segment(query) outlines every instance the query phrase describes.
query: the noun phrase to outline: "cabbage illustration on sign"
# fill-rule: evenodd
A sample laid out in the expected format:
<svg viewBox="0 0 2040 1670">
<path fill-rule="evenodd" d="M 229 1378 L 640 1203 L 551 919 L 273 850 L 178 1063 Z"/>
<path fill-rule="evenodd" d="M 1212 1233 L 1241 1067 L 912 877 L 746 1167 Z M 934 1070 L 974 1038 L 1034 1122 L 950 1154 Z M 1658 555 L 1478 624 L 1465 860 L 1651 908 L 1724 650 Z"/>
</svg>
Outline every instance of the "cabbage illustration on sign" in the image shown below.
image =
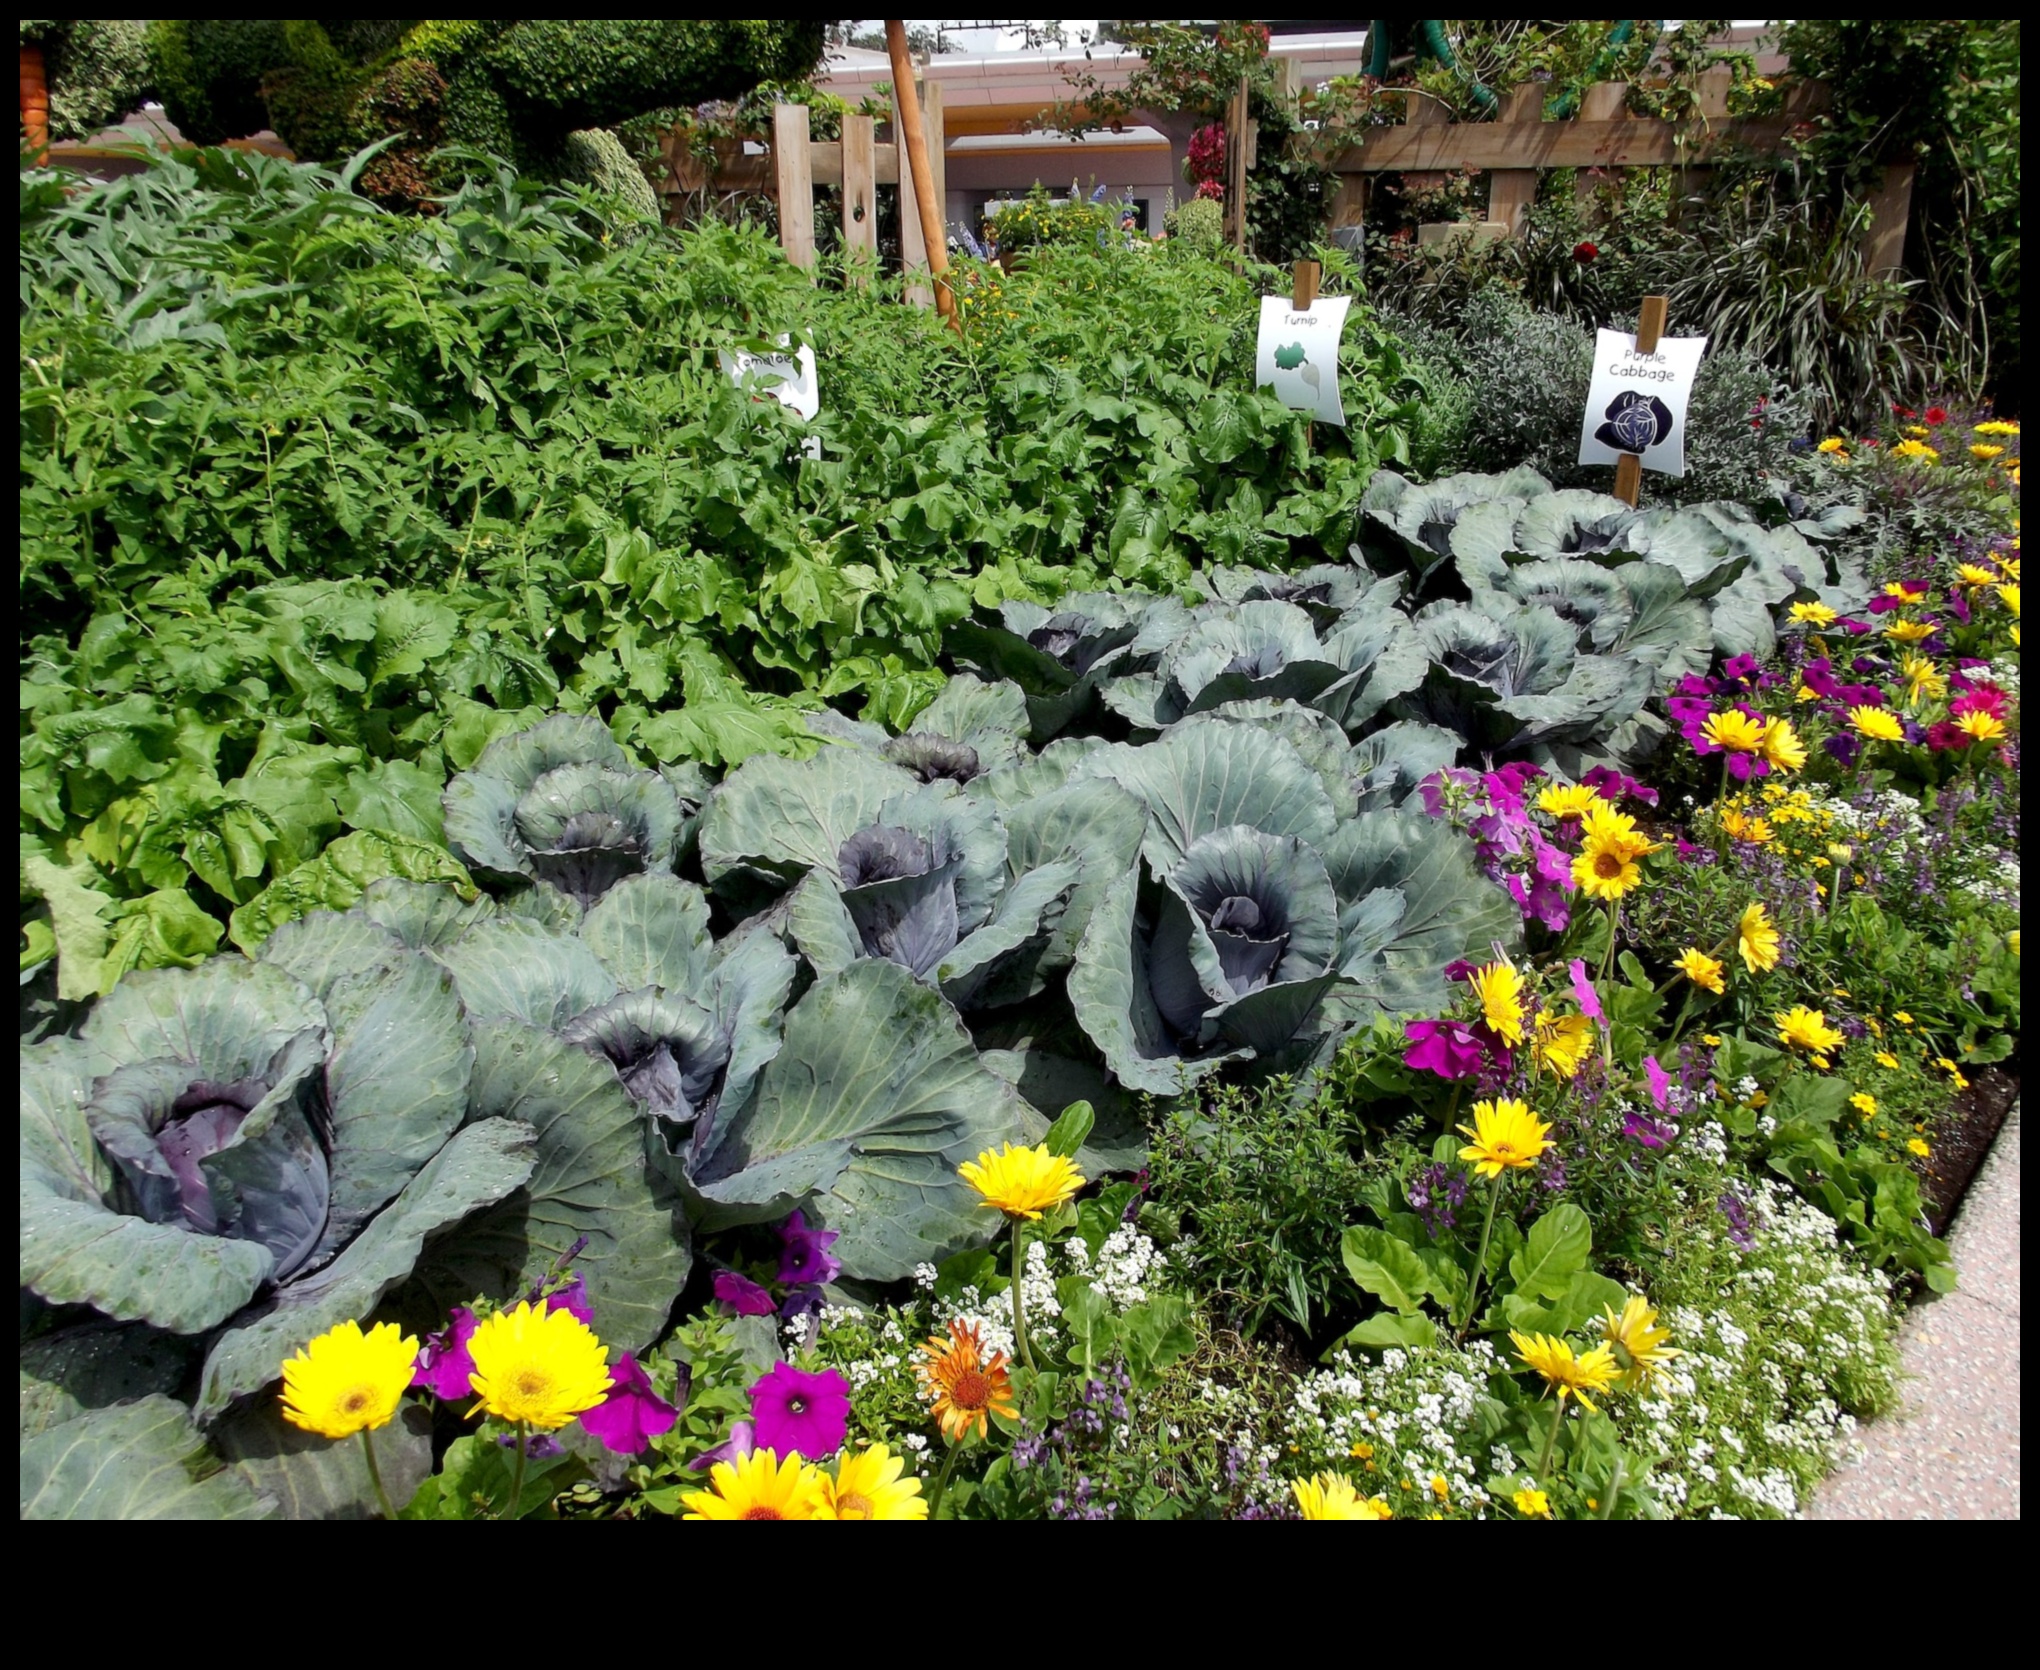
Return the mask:
<svg viewBox="0 0 2040 1670">
<path fill-rule="evenodd" d="M 1307 310 L 1298 312 L 1289 297 L 1262 297 L 1257 348 L 1256 385 L 1270 387 L 1285 405 L 1305 412 L 1313 421 L 1346 425 L 1338 383 L 1338 347 L 1351 298 L 1317 298 Z"/>
<path fill-rule="evenodd" d="M 1616 463 L 1625 455 L 1636 456 L 1644 469 L 1683 476 L 1685 414 L 1697 369 L 1708 339 L 1660 337 L 1652 353 L 1639 353 L 1634 334 L 1601 329 L 1597 334 L 1594 362 L 1582 428 L 1578 461 L 1583 465 Z"/>
</svg>

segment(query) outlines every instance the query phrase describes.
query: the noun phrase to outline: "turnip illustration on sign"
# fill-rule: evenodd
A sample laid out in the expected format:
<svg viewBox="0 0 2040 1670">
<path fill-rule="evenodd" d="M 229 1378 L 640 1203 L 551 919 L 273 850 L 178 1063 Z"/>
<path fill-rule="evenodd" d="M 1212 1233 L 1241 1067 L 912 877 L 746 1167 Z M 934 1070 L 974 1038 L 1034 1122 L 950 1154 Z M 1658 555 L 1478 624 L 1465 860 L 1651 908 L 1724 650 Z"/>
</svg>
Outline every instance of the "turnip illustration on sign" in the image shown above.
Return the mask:
<svg viewBox="0 0 2040 1670">
<path fill-rule="evenodd" d="M 721 350 L 718 357 L 723 370 L 738 386 L 752 389 L 758 396 L 776 399 L 805 420 L 813 421 L 819 410 L 818 371 L 813 349 L 802 344 L 794 354 L 760 354 L 739 350 Z M 791 338 L 781 338 L 782 345 L 791 346 Z"/>
<path fill-rule="evenodd" d="M 1346 426 L 1338 380 L 1338 349 L 1351 298 L 1317 297 L 1308 309 L 1298 312 L 1291 297 L 1267 296 L 1261 299 L 1255 384 L 1272 388 L 1284 405 L 1306 412 L 1313 421 Z"/>
<path fill-rule="evenodd" d="M 1634 335 L 1608 330 L 1597 331 L 1594 361 L 1578 457 L 1579 464 L 1616 464 L 1625 453 L 1637 455 L 1643 468 L 1676 476 L 1684 475 L 1684 436 L 1688 401 L 1707 337 L 1660 338 L 1651 354 L 1639 353 Z"/>
</svg>

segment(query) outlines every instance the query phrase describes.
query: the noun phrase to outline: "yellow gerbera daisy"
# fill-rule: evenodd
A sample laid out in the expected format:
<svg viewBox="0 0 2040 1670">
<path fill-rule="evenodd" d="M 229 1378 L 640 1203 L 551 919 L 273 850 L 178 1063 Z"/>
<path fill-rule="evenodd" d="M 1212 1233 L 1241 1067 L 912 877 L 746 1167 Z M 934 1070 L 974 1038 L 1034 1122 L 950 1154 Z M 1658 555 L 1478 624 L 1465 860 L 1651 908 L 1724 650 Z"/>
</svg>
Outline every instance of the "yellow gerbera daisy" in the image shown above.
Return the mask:
<svg viewBox="0 0 2040 1670">
<path fill-rule="evenodd" d="M 495 1418 L 552 1431 L 607 1398 L 612 1386 L 604 1348 L 592 1331 L 569 1311 L 536 1307 L 526 1300 L 509 1312 L 499 1312 L 481 1320 L 468 1344 L 474 1369 L 469 1381 L 480 1400 L 470 1414 L 485 1408 Z"/>
<path fill-rule="evenodd" d="M 1907 1139 L 1906 1146 L 1908 1151 L 1921 1158 L 1929 1157 L 1931 1153 L 1930 1145 L 1918 1137 Z"/>
<path fill-rule="evenodd" d="M 1903 737 L 1903 726 L 1896 716 L 1884 709 L 1870 706 L 1856 706 L 1849 711 L 1850 724 L 1864 737 L 1880 741 L 1900 741 Z"/>
<path fill-rule="evenodd" d="M 1592 842 L 1572 860 L 1571 873 L 1576 886 L 1591 899 L 1618 900 L 1639 885 L 1642 879 L 1640 867 L 1624 846 L 1619 844 Z"/>
<path fill-rule="evenodd" d="M 842 1452 L 833 1475 L 820 1472 L 812 1517 L 823 1520 L 926 1520 L 929 1506 L 923 1496 L 919 1477 L 903 1477 L 904 1457 L 894 1455 L 881 1443 L 859 1453 Z"/>
<path fill-rule="evenodd" d="M 1525 1518 L 1551 1519 L 1551 1509 L 1547 1492 L 1535 1489 L 1522 1489 L 1514 1492 L 1512 1502 L 1517 1512 Z"/>
<path fill-rule="evenodd" d="M 1780 959 L 1782 941 L 1778 930 L 1770 920 L 1761 902 L 1752 902 L 1746 909 L 1738 924 L 1738 950 L 1750 973 L 1762 973 L 1774 968 Z"/>
<path fill-rule="evenodd" d="M 2020 589 L 2017 583 L 1999 584 L 1996 593 L 2007 609 L 2016 617 L 2020 616 Z"/>
<path fill-rule="evenodd" d="M 1536 1119 L 1523 1100 L 1505 1099 L 1479 1101 L 1474 1104 L 1474 1125 L 1456 1127 L 1472 1141 L 1459 1150 L 1459 1158 L 1474 1163 L 1477 1174 L 1484 1178 L 1498 1177 L 1506 1169 L 1528 1169 L 1553 1145 L 1544 1138 L 1552 1126 Z"/>
<path fill-rule="evenodd" d="M 925 1396 L 931 1399 L 931 1410 L 946 1438 L 959 1443 L 973 1428 L 980 1438 L 987 1435 L 992 1414 L 1011 1419 L 1017 1412 L 1004 1353 L 993 1353 L 988 1360 L 983 1355 L 983 1343 L 977 1324 L 951 1320 L 947 1343 L 937 1335 L 920 1348 L 924 1360 L 914 1366 Z"/>
<path fill-rule="evenodd" d="M 1474 970 L 1470 978 L 1472 989 L 1482 1004 L 1486 1025 L 1511 1046 L 1521 1044 L 1524 1037 L 1522 995 L 1525 983 L 1522 976 L 1507 958 Z"/>
<path fill-rule="evenodd" d="M 1877 1064 L 1889 1070 L 1896 1070 L 1900 1068 L 1901 1064 L 1898 1058 L 1888 1051 L 1877 1051 L 1873 1058 Z"/>
<path fill-rule="evenodd" d="M 1820 453 L 1832 456 L 1838 455 L 1845 460 L 1849 455 L 1849 449 L 1844 438 L 1831 436 L 1821 441 L 1817 449 Z"/>
<path fill-rule="evenodd" d="M 2007 733 L 2007 728 L 2003 722 L 1990 713 L 1977 710 L 1962 714 L 1955 722 L 1958 729 L 1965 733 L 1975 744 L 1988 745 L 2001 741 Z"/>
<path fill-rule="evenodd" d="M 1667 1362 L 1683 1353 L 1665 1344 L 1672 1330 L 1656 1326 L 1658 1311 L 1638 1295 L 1629 1295 L 1619 1313 L 1611 1307 L 1604 1310 L 1601 1335 L 1622 1371 L 1618 1386 L 1626 1391 L 1638 1388 L 1660 1373 Z"/>
<path fill-rule="evenodd" d="M 1907 684 L 1909 700 L 1916 704 L 1923 700 L 1937 700 L 1947 695 L 1948 687 L 1945 677 L 1930 659 L 1916 655 L 1907 655 L 1901 665 L 1900 672 Z"/>
<path fill-rule="evenodd" d="M 1605 800 L 1600 800 L 1583 814 L 1581 832 L 1583 841 L 1623 847 L 1631 857 L 1639 857 L 1659 849 L 1660 843 L 1653 841 L 1638 828 L 1634 818 Z"/>
<path fill-rule="evenodd" d="M 2020 435 L 2020 425 L 2015 422 L 1993 419 L 1977 424 L 1973 432 L 1978 435 L 2008 437 Z"/>
<path fill-rule="evenodd" d="M 1511 1330 L 1510 1338 L 1523 1364 L 1541 1375 L 1549 1387 L 1556 1389 L 1561 1403 L 1570 1395 L 1591 1411 L 1597 1408 L 1588 1393 L 1603 1394 L 1613 1388 L 1621 1372 L 1612 1348 L 1604 1342 L 1576 1356 L 1571 1346 L 1561 1339 L 1541 1334 L 1524 1334 Z"/>
<path fill-rule="evenodd" d="M 1556 1015 L 1544 1013 L 1537 1018 L 1533 1053 L 1539 1067 L 1548 1069 L 1561 1078 L 1572 1079 L 1593 1049 L 1595 1032 L 1592 1020 L 1584 1014 Z"/>
<path fill-rule="evenodd" d="M 1696 948 L 1689 947 L 1682 951 L 1675 964 L 1679 971 L 1694 985 L 1719 995 L 1725 991 L 1724 966 L 1719 960 L 1707 955 Z"/>
<path fill-rule="evenodd" d="M 1606 803 L 1593 788 L 1578 784 L 1554 785 L 1541 791 L 1536 803 L 1539 809 L 1556 818 L 1583 818 L 1597 805 Z"/>
<path fill-rule="evenodd" d="M 1767 762 L 1777 771 L 1798 771 L 1806 765 L 1809 754 L 1788 720 L 1781 718 L 1772 718 L 1765 723 L 1760 751 Z"/>
<path fill-rule="evenodd" d="M 1988 462 L 2002 455 L 2006 450 L 2002 445 L 1980 443 L 1971 445 L 1968 449 L 1972 457 L 1981 462 Z"/>
<path fill-rule="evenodd" d="M 1849 1097 L 1849 1105 L 1854 1108 L 1865 1118 L 1874 1117 L 1878 1110 L 1878 1105 L 1874 1097 L 1866 1093 L 1857 1092 Z"/>
<path fill-rule="evenodd" d="M 1889 449 L 1892 456 L 1916 459 L 1928 466 L 1939 462 L 1939 452 L 1918 439 L 1909 438 L 1899 442 Z"/>
<path fill-rule="evenodd" d="M 1720 812 L 1719 823 L 1724 833 L 1736 840 L 1758 845 L 1770 842 L 1774 834 L 1770 824 L 1762 815 L 1750 816 L 1732 808 Z"/>
<path fill-rule="evenodd" d="M 1084 1187 L 1086 1180 L 1068 1157 L 1052 1154 L 1045 1144 L 1020 1149 L 1007 1142 L 998 1154 L 986 1149 L 973 1161 L 959 1166 L 959 1173 L 983 1198 L 982 1204 L 1003 1211 L 1008 1217 L 1038 1220 L 1046 1210 L 1061 1206 Z"/>
<path fill-rule="evenodd" d="M 391 1323 L 378 1324 L 365 1335 L 356 1321 L 348 1320 L 315 1337 L 283 1364 L 282 1412 L 287 1423 L 336 1441 L 389 1424 L 411 1380 L 420 1342 Z"/>
<path fill-rule="evenodd" d="M 760 1449 L 734 1462 L 717 1462 L 710 1469 L 711 1489 L 683 1493 L 687 1520 L 814 1520 L 823 1475 L 796 1451 L 781 1461 L 772 1449 Z"/>
<path fill-rule="evenodd" d="M 1830 626 L 1839 618 L 1837 612 L 1828 606 L 1818 602 L 1792 604 L 1789 613 L 1791 619 L 1795 622 L 1819 628 Z"/>
<path fill-rule="evenodd" d="M 1307 1519 L 1389 1520 L 1393 1512 L 1385 1499 L 1363 1497 L 1350 1480 L 1335 1472 L 1322 1472 L 1309 1479 L 1292 1481 L 1292 1487 L 1301 1517 Z"/>
<path fill-rule="evenodd" d="M 1884 636 L 1898 643 L 1918 643 L 1932 636 L 1939 627 L 1928 622 L 1893 619 L 1884 629 Z"/>
<path fill-rule="evenodd" d="M 1999 576 L 1992 570 L 1973 563 L 1960 563 L 1957 568 L 1958 582 L 1968 587 L 1985 587 L 1998 583 Z"/>
<path fill-rule="evenodd" d="M 1790 1010 L 1775 1013 L 1773 1018 L 1782 1039 L 1789 1047 L 1804 1050 L 1818 1057 L 1840 1048 L 1845 1042 L 1844 1033 L 1828 1024 L 1822 1011 L 1795 1004 Z"/>
<path fill-rule="evenodd" d="M 1761 749 L 1766 722 L 1736 709 L 1710 715 L 1702 727 L 1702 737 L 1713 746 L 1729 752 L 1756 752 Z"/>
</svg>

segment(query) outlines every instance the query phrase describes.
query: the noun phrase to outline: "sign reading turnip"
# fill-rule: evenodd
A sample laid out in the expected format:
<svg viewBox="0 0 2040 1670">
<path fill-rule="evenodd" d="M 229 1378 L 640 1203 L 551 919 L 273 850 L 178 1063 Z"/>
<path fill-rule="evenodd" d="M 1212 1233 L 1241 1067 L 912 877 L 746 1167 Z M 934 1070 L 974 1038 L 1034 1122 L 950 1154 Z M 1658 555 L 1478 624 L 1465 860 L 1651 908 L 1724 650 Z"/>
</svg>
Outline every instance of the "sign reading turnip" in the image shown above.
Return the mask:
<svg viewBox="0 0 2040 1670">
<path fill-rule="evenodd" d="M 1707 341 L 1705 337 L 1659 338 L 1646 349 L 1634 335 L 1602 329 L 1597 332 L 1594 362 L 1578 457 L 1580 464 L 1616 464 L 1626 456 L 1637 458 L 1642 468 L 1677 476 L 1684 475 L 1684 443 L 1686 412 L 1694 378 Z"/>
<path fill-rule="evenodd" d="M 1293 297 L 1269 296 L 1261 299 L 1257 353 L 1256 385 L 1271 387 L 1285 405 L 1305 412 L 1315 421 L 1345 427 L 1338 375 L 1338 349 L 1351 298 L 1317 297 L 1306 309 L 1298 310 Z"/>
</svg>

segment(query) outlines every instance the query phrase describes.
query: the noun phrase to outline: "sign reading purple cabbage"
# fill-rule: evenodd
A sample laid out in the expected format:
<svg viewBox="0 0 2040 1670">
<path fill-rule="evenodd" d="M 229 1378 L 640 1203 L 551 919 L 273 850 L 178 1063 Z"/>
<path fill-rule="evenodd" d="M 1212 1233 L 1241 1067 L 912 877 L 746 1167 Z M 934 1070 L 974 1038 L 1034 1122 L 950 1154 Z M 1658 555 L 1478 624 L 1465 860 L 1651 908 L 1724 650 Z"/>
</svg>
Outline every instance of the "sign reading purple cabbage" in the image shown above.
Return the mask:
<svg viewBox="0 0 2040 1670">
<path fill-rule="evenodd" d="M 1637 457 L 1642 468 L 1680 477 L 1684 472 L 1685 415 L 1695 375 L 1706 346 L 1706 337 L 1659 338 L 1649 352 L 1640 351 L 1635 335 L 1602 329 L 1596 335 L 1595 355 L 1578 457 L 1580 464 L 1618 464 L 1624 455 Z"/>
</svg>

